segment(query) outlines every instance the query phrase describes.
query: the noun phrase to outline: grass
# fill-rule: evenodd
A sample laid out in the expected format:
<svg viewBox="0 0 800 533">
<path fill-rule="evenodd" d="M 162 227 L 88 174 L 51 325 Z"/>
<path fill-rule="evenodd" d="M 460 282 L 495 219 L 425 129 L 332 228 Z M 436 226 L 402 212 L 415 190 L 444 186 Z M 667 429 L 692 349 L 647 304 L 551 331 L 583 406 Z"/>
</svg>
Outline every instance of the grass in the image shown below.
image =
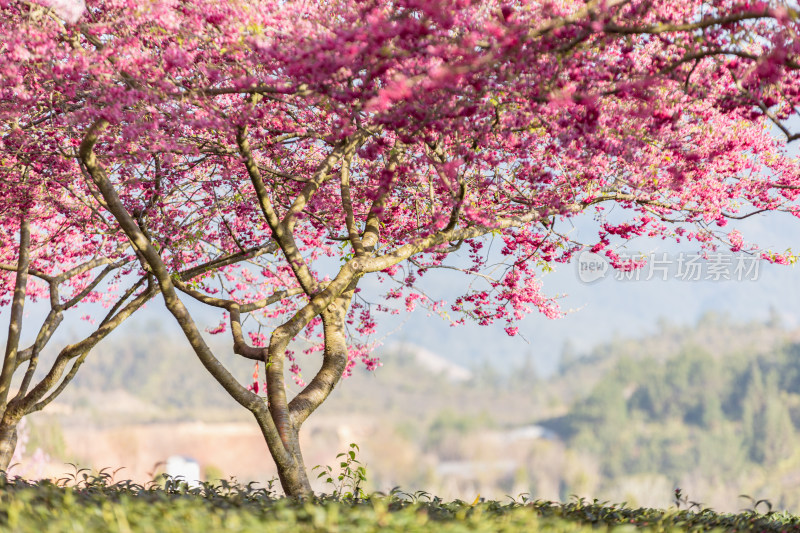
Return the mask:
<svg viewBox="0 0 800 533">
<path fill-rule="evenodd" d="M 166 477 L 144 486 L 127 481 L 113 482 L 111 475 L 102 472 L 94 476 L 79 470 L 74 475 L 55 482 L 48 481 L 32 482 L 0 476 L 0 530 L 26 532 L 88 532 L 92 531 L 147 532 L 221 531 L 244 532 L 315 532 L 324 531 L 361 532 L 382 531 L 493 532 L 528 531 L 585 533 L 603 531 L 648 533 L 690 531 L 788 532 L 800 530 L 800 518 L 785 513 L 761 512 L 755 509 L 736 514 L 721 514 L 696 506 L 663 510 L 640 508 L 577 499 L 567 503 L 528 500 L 524 497 L 503 502 L 493 501 L 474 503 L 459 501 L 446 502 L 424 492 L 412 494 L 396 491 L 359 498 L 326 495 L 303 501 L 279 497 L 270 485 L 263 487 L 221 481 L 191 488 L 181 481 Z"/>
</svg>

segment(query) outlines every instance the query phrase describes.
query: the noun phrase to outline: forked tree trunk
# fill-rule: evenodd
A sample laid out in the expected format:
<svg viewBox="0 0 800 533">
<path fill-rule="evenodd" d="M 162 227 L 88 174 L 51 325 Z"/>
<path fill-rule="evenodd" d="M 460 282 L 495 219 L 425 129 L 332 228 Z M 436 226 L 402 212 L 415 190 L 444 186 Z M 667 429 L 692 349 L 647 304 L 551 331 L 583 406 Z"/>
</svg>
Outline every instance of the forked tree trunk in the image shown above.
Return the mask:
<svg viewBox="0 0 800 533">
<path fill-rule="evenodd" d="M 314 495 L 307 474 L 299 444 L 299 432 L 293 429 L 288 439 L 288 445 L 280 440 L 274 430 L 274 424 L 271 419 L 270 412 L 265 408 L 251 411 L 257 422 L 267 443 L 270 454 L 277 469 L 279 480 L 286 496 L 296 498 L 306 498 Z"/>
<path fill-rule="evenodd" d="M 289 461 L 282 464 L 276 462 L 278 470 L 279 478 L 282 487 L 287 496 L 295 498 L 305 498 L 313 496 L 313 491 L 307 473 L 299 443 L 299 432 L 293 431 L 292 440 L 296 443 L 292 448 L 289 455 Z"/>
<path fill-rule="evenodd" d="M 251 410 L 262 432 L 273 460 L 277 468 L 279 480 L 286 496 L 294 498 L 305 498 L 313 496 L 313 491 L 310 484 L 299 443 L 299 427 L 291 427 L 286 431 L 283 439 L 279 438 L 270 411 L 265 408 Z"/>
<path fill-rule="evenodd" d="M 289 413 L 283 418 L 291 421 L 281 440 L 270 439 L 267 432 L 270 425 L 259 419 L 265 416 L 273 416 L 269 410 L 254 412 L 264 435 L 277 468 L 282 488 L 287 496 L 297 498 L 311 497 L 313 493 L 304 463 L 299 440 L 299 431 L 302 424 L 315 409 L 324 402 L 340 380 L 347 363 L 347 342 L 345 330 L 346 318 L 356 281 L 321 313 L 324 327 L 324 346 L 323 363 L 318 373 L 301 393 L 289 403 Z"/>
</svg>

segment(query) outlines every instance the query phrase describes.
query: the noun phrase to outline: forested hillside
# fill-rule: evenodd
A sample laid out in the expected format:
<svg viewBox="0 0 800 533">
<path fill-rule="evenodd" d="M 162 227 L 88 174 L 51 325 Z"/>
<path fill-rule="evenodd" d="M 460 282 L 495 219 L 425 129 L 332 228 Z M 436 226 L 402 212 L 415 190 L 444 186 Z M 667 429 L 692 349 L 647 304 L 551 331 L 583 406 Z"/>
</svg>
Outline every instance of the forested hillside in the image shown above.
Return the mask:
<svg viewBox="0 0 800 533">
<path fill-rule="evenodd" d="M 689 486 L 699 500 L 702 493 L 724 494 L 729 501 L 741 492 L 768 498 L 780 507 L 797 509 L 800 503 L 797 490 L 800 485 L 800 439 L 796 428 L 800 427 L 800 345 L 795 342 L 796 336 L 780 329 L 777 324 L 727 324 L 723 318 L 708 316 L 692 329 L 664 328 L 658 336 L 638 341 L 621 341 L 599 348 L 585 358 L 566 363 L 558 379 L 564 382 L 591 369 L 605 368 L 601 378 L 571 404 L 566 414 L 543 423 L 559 433 L 567 448 L 592 458 L 601 474 L 595 489 L 602 492 L 619 485 L 621 480 L 637 480 L 642 484 Z"/>
</svg>

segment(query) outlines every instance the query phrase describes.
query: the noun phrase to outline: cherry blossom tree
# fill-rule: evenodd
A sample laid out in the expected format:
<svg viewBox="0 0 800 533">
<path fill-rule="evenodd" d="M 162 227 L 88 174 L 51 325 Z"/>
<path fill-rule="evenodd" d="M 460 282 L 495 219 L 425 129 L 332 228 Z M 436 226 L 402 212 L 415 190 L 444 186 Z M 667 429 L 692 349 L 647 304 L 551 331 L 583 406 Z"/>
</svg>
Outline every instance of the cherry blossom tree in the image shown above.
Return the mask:
<svg viewBox="0 0 800 533">
<path fill-rule="evenodd" d="M 51 131 L 59 146 L 45 151 L 74 170 L 58 174 L 65 186 L 82 188 L 95 212 L 114 221 L 108 232 L 133 247 L 143 277 L 151 277 L 201 362 L 228 393 L 253 414 L 267 442 L 286 494 L 299 497 L 311 493 L 299 443 L 300 427 L 359 359 L 374 369 L 369 345 L 379 314 L 406 312 L 421 304 L 458 322 L 501 323 L 509 335 L 517 334 L 516 322 L 534 309 L 557 318 L 558 306 L 541 292 L 536 271 L 588 247 L 622 270 L 638 267 L 615 252 L 616 245 L 638 236 L 685 241 L 708 251 L 722 246 L 786 263 L 794 257 L 760 250 L 727 223 L 765 211 L 798 212 L 798 162 L 786 154 L 786 144 L 797 137 L 787 125 L 800 95 L 797 73 L 797 12 L 782 2 L 711 1 L 472 2 L 468 0 L 332 2 L 135 2 L 92 1 L 78 20 L 36 3 L 1 4 L 4 14 L 3 105 L 9 134 L 34 136 Z M 208 331 L 231 334 L 234 352 L 257 363 L 253 384 L 246 386 L 218 361 L 185 303 L 186 298 L 220 310 L 224 319 Z M 465 292 L 452 303 L 432 301 L 424 292 L 425 273 L 445 268 L 465 275 Z M 566 230 L 575 216 L 598 220 L 598 236 L 591 242 L 576 242 Z M 378 303 L 360 297 L 359 281 L 373 275 L 387 287 Z M 300 367 L 315 353 L 320 367 L 306 384 Z M 265 391 L 260 386 L 258 362 L 265 366 Z M 34 110 L 46 109 L 46 120 L 36 121 Z M 498 242 L 500 262 L 488 249 Z"/>
</svg>

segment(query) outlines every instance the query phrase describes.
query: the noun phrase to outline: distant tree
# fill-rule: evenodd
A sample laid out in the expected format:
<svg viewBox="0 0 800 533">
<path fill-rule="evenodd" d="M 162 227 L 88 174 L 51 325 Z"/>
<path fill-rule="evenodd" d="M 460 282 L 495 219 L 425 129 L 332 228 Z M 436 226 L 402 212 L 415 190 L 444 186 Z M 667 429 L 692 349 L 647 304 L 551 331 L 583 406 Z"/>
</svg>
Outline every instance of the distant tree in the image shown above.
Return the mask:
<svg viewBox="0 0 800 533">
<path fill-rule="evenodd" d="M 782 458 L 787 458 L 793 449 L 794 429 L 789 411 L 778 386 L 779 378 L 776 373 L 770 372 L 765 376 L 757 362 L 752 362 L 748 372 L 748 384 L 742 400 L 742 432 L 749 449 L 750 459 L 757 464 L 774 464 Z"/>
<path fill-rule="evenodd" d="M 541 293 L 536 271 L 569 259 L 586 244 L 621 270 L 637 267 L 611 245 L 639 236 L 694 241 L 708 251 L 720 244 L 784 263 L 792 257 L 756 249 L 737 231 L 720 230 L 728 221 L 764 211 L 797 212 L 798 165 L 765 127 L 771 122 L 794 140 L 785 124 L 800 96 L 797 80 L 797 12 L 782 3 L 660 1 L 598 2 L 339 1 L 318 3 L 249 1 L 89 1 L 84 16 L 75 19 L 31 2 L 1 4 L 3 135 L 27 139 L 53 131 L 59 147 L 48 151 L 73 170 L 57 175 L 66 188 L 80 182 L 94 194 L 92 208 L 116 221 L 204 366 L 236 401 L 253 413 L 265 437 L 287 495 L 302 496 L 311 492 L 299 445 L 299 429 L 359 358 L 371 369 L 378 364 L 369 351 L 378 312 L 402 312 L 423 304 L 459 323 L 471 318 L 484 326 L 500 320 L 510 336 L 519 332 L 514 323 L 533 310 L 558 317 L 556 302 Z M 230 329 L 235 353 L 266 366 L 266 402 L 258 381 L 246 388 L 218 361 L 179 294 L 225 312 L 214 334 Z M 460 271 L 473 281 L 449 307 L 424 295 L 425 272 L 438 268 Z M 317 374 L 306 384 L 290 343 L 304 337 L 323 360 Z M 579 244 L 568 233 L 570 219 L 582 215 L 598 218 L 598 239 Z M 370 274 L 388 285 L 381 301 L 359 298 L 359 281 Z M 300 390 L 290 399 L 285 379 L 287 366 Z"/>
</svg>

